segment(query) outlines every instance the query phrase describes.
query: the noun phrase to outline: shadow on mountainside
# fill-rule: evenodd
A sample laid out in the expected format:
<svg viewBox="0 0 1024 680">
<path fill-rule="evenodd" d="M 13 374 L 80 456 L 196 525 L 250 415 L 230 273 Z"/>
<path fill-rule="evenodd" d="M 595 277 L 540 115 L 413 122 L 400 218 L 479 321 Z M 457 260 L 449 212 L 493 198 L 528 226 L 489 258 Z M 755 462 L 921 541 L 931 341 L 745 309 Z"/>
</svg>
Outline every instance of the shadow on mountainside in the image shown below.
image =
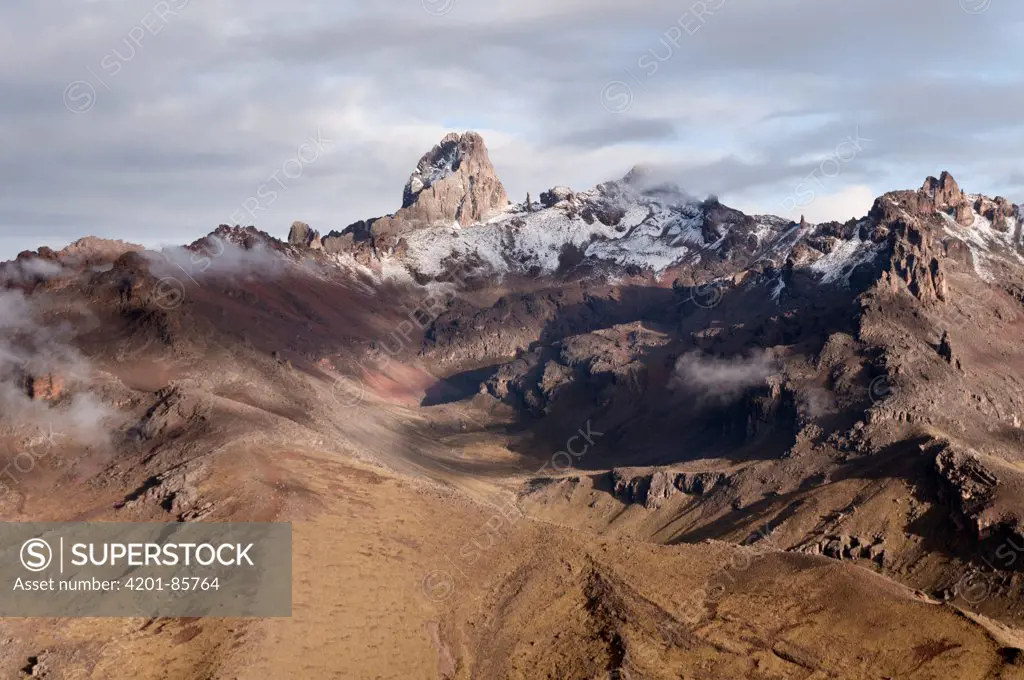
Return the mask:
<svg viewBox="0 0 1024 680">
<path fill-rule="evenodd" d="M 496 389 L 491 378 L 491 392 L 517 410 L 529 433 L 514 443 L 512 449 L 535 461 L 563 449 L 564 441 L 586 422 L 604 435 L 575 466 L 588 471 L 620 466 L 665 465 L 704 458 L 722 458 L 736 462 L 781 457 L 793 444 L 796 433 L 809 417 L 830 430 L 852 426 L 869 405 L 863 365 L 867 360 L 856 341 L 858 310 L 851 290 L 825 288 L 816 295 L 784 297 L 777 303 L 761 288 L 722 289 L 717 305 L 703 307 L 677 290 L 670 305 L 655 305 L 652 313 L 573 336 L 563 334 L 582 313 L 577 307 L 567 308 L 544 328 L 541 338 L 559 338 L 553 345 L 541 341 L 497 373 L 505 382 Z M 845 370 L 840 381 L 819 364 L 833 335 L 851 341 L 828 359 Z M 851 415 L 833 404 L 855 405 Z M 664 293 L 659 289 L 655 295 L 660 304 Z"/>
</svg>

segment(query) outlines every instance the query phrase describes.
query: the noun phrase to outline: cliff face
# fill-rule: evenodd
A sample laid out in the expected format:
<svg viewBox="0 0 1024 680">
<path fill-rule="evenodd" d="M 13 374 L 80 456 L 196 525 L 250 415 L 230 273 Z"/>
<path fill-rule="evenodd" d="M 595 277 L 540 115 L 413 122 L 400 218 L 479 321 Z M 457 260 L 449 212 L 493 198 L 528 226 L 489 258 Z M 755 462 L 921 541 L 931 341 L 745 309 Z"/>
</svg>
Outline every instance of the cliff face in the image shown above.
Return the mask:
<svg viewBox="0 0 1024 680">
<path fill-rule="evenodd" d="M 299 221 L 293 223 L 289 232 L 288 241 L 290 244 L 298 247 L 306 247 L 315 250 L 322 250 L 320 234 L 315 230 L 311 229 L 309 225 Z"/>
<path fill-rule="evenodd" d="M 908 192 L 888 194 L 876 200 L 869 217 L 874 223 L 871 237 L 877 239 L 884 239 L 888 244 L 888 257 L 884 258 L 883 265 L 885 272 L 883 276 L 894 292 L 904 286 L 921 302 L 946 301 L 948 292 L 945 269 L 940 254 L 941 248 L 940 229 L 931 224 L 936 208 L 924 189 L 916 195 Z"/>
<path fill-rule="evenodd" d="M 507 194 L 490 161 L 484 141 L 475 131 L 462 134 L 451 133 L 421 158 L 404 188 L 401 218 L 410 222 L 421 222 L 457 221 L 464 226 L 480 221 L 505 208 L 509 203 Z"/>
</svg>

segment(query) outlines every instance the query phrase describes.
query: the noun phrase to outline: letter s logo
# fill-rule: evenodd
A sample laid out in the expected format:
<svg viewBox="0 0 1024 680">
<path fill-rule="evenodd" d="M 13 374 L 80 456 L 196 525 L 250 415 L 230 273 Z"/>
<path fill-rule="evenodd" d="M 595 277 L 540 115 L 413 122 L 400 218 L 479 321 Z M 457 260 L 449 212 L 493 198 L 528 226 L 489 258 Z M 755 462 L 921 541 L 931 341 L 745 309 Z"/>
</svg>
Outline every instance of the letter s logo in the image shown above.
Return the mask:
<svg viewBox="0 0 1024 680">
<path fill-rule="evenodd" d="M 28 570 L 34 572 L 40 572 L 46 569 L 50 564 L 52 560 L 52 551 L 48 543 L 44 540 L 38 538 L 34 538 L 25 542 L 21 549 L 20 556 L 23 566 Z"/>
</svg>

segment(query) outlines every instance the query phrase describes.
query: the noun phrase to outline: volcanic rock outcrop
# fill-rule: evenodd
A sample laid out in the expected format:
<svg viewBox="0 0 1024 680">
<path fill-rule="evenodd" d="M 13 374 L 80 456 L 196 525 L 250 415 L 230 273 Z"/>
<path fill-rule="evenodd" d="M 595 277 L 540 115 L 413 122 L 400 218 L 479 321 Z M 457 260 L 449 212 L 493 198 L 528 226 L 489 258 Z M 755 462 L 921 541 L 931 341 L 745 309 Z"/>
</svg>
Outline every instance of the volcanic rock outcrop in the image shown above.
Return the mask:
<svg viewBox="0 0 1024 680">
<path fill-rule="evenodd" d="M 392 215 L 354 223 L 341 232 L 332 232 L 323 238 L 323 248 L 329 252 L 353 252 L 360 260 L 369 261 L 369 255 L 403 254 L 404 246 L 402 236 L 408 232 L 428 225 L 457 223 L 466 226 L 480 222 L 505 209 L 509 203 L 507 194 L 489 158 L 483 138 L 476 132 L 450 133 L 420 159 L 405 185 L 401 209 Z"/>
<path fill-rule="evenodd" d="M 934 209 L 929 210 L 932 200 L 938 201 L 939 206 L 960 205 L 961 194 L 953 179 L 944 173 L 945 182 L 941 183 L 933 198 L 926 190 L 935 179 L 930 177 L 921 192 L 914 194 L 903 192 L 887 194 L 877 199 L 868 217 L 875 223 L 872 238 L 887 238 L 889 255 L 885 263 L 885 275 L 894 291 L 904 284 L 915 297 L 924 302 L 946 301 L 948 290 L 945 271 L 940 259 L 936 230 L 928 221 L 934 219 Z M 971 204 L 966 204 L 969 212 Z M 907 203 L 911 209 L 904 208 Z"/>
<path fill-rule="evenodd" d="M 49 373 L 41 375 L 34 375 L 26 373 L 22 375 L 21 384 L 25 393 L 30 399 L 38 401 L 53 401 L 59 398 L 64 392 L 65 382 L 62 377 Z"/>
<path fill-rule="evenodd" d="M 299 247 L 305 247 L 314 250 L 319 250 L 323 248 L 321 241 L 320 234 L 315 230 L 311 229 L 309 225 L 299 221 L 295 221 L 291 227 L 288 238 L 288 242 L 293 245 Z"/>
<path fill-rule="evenodd" d="M 507 206 L 509 198 L 490 161 L 483 138 L 474 131 L 462 134 L 452 133 L 444 137 L 439 144 L 421 158 L 406 184 L 403 195 L 402 210 L 394 217 L 412 223 L 419 221 L 427 223 L 442 221 L 457 221 L 464 226 L 480 221 Z"/>
<path fill-rule="evenodd" d="M 921 190 L 924 199 L 923 203 L 930 199 L 932 207 L 936 209 L 955 213 L 959 223 L 966 227 L 972 222 L 974 218 L 964 217 L 964 210 L 966 206 L 966 216 L 970 215 L 969 203 L 956 181 L 948 171 L 944 171 L 938 179 L 931 177 L 926 178 Z"/>
<path fill-rule="evenodd" d="M 540 194 L 540 202 L 546 207 L 552 207 L 557 204 L 574 198 L 574 194 L 570 188 L 563 186 L 556 186 Z"/>
<path fill-rule="evenodd" d="M 649 472 L 641 470 L 615 468 L 610 472 L 613 494 L 624 502 L 638 504 L 649 510 L 659 508 L 669 499 L 680 493 L 693 496 L 703 496 L 711 493 L 717 486 L 728 482 L 728 476 L 721 472 L 703 472 L 693 473 L 681 472 L 669 469 L 655 469 Z"/>
<path fill-rule="evenodd" d="M 974 210 L 992 222 L 993 229 L 1002 232 L 1008 231 L 1010 225 L 1010 221 L 1018 215 L 1018 207 L 1002 196 L 998 196 L 991 200 L 984 197 L 979 197 L 974 204 Z"/>
</svg>

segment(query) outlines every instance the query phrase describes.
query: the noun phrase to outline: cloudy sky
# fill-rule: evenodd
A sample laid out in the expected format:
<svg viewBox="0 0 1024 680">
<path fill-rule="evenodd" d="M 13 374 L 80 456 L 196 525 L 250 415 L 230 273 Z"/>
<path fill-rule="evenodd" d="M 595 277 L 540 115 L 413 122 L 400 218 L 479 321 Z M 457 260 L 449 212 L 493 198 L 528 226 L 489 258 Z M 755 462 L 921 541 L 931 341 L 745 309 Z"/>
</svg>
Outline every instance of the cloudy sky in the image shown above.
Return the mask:
<svg viewBox="0 0 1024 680">
<path fill-rule="evenodd" d="M 748 211 L 842 220 L 865 212 L 874 196 L 889 189 L 918 187 L 925 176 L 949 169 L 966 189 L 1024 201 L 1022 105 L 1024 3 L 1014 0 L 635 0 L 303 0 L 294 4 L 254 0 L 7 0 L 0 4 L 0 259 L 39 245 L 61 246 L 87 233 L 154 245 L 194 240 L 221 223 L 250 223 L 280 237 L 297 218 L 324 232 L 399 208 L 403 184 L 420 156 L 448 131 L 474 129 L 485 135 L 494 163 L 514 201 L 561 183 L 580 189 L 622 175 L 635 163 L 660 164 L 693 193 L 718 193 L 723 201 Z"/>
</svg>

